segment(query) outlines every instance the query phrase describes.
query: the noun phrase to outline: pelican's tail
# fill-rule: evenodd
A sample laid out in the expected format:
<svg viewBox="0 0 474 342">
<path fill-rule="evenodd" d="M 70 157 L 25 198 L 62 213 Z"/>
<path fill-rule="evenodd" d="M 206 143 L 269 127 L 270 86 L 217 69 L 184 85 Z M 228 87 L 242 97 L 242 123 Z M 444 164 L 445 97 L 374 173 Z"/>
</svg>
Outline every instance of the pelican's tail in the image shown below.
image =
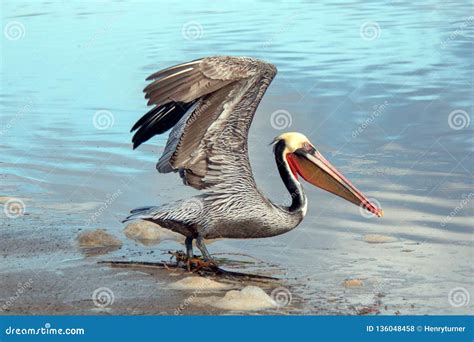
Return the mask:
<svg viewBox="0 0 474 342">
<path fill-rule="evenodd" d="M 190 224 L 197 223 L 203 216 L 204 202 L 203 197 L 198 196 L 185 200 L 180 200 L 160 206 L 150 206 L 137 208 L 131 211 L 131 214 L 122 222 L 125 222 L 138 219 L 151 221 L 160 224 L 165 224 L 169 223 L 174 224 Z"/>
<path fill-rule="evenodd" d="M 153 206 L 150 206 L 146 207 L 141 207 L 131 210 L 131 215 L 125 218 L 122 222 L 123 223 L 134 220 L 143 219 L 141 220 L 151 219 L 155 216 L 156 216 L 159 211 L 159 207 Z"/>
</svg>

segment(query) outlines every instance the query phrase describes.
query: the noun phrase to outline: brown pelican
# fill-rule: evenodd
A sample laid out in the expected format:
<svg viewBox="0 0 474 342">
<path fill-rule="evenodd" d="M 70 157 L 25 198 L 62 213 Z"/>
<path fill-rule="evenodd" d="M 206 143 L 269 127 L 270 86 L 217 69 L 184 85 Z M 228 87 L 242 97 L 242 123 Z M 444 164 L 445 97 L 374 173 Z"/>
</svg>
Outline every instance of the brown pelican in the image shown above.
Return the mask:
<svg viewBox="0 0 474 342">
<path fill-rule="evenodd" d="M 276 162 L 281 177 L 292 198 L 291 206 L 284 206 L 273 203 L 260 192 L 255 183 L 248 157 L 247 136 L 254 114 L 267 88 L 277 73 L 276 66 L 253 58 L 220 56 L 205 58 L 178 65 L 157 72 L 146 78 L 153 81 L 144 89 L 149 104 L 155 107 L 136 122 L 131 131 L 137 130 L 132 140 L 134 149 L 155 135 L 163 133 L 172 128 L 164 152 L 157 164 L 157 170 L 162 173 L 178 172 L 184 183 L 204 192 L 199 196 L 161 206 L 136 208 L 125 221 L 137 219 L 147 220 L 184 235 L 188 259 L 193 257 L 193 238 L 206 261 L 212 260 L 203 240 L 215 238 L 262 238 L 276 236 L 292 230 L 301 222 L 307 211 L 307 200 L 299 178 L 362 207 L 377 216 L 382 216 L 382 210 L 374 205 L 325 159 L 312 143 L 301 133 L 284 133 L 274 139 L 273 143 Z"/>
</svg>

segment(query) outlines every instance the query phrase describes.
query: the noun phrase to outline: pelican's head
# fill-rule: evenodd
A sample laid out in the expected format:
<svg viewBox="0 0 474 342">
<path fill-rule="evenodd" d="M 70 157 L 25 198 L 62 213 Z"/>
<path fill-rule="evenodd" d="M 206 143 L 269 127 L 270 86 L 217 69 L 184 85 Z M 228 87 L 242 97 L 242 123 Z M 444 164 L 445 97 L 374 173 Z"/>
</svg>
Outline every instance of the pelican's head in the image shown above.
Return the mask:
<svg viewBox="0 0 474 342">
<path fill-rule="evenodd" d="M 370 202 L 361 192 L 332 165 L 321 154 L 314 146 L 305 135 L 295 132 L 288 132 L 276 137 L 273 142 L 275 146 L 279 146 L 283 157 L 296 180 L 299 175 L 308 182 L 320 188 L 330 192 L 364 208 L 375 215 L 379 217 L 383 216 L 383 211 Z"/>
</svg>

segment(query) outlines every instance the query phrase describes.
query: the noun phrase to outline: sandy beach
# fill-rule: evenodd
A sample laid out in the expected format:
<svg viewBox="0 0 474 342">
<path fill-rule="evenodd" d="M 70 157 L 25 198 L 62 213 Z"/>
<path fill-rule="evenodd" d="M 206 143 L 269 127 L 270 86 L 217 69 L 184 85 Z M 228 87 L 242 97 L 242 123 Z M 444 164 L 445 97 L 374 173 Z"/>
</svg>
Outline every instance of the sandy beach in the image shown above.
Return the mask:
<svg viewBox="0 0 474 342">
<path fill-rule="evenodd" d="M 106 261 L 126 261 L 147 262 L 170 261 L 167 251 L 182 249 L 181 243 L 172 239 L 144 244 L 126 237 L 119 223 L 103 231 L 122 243 L 120 247 L 81 249 L 77 237 L 86 232 L 95 232 L 91 227 L 81 228 L 83 214 L 64 214 L 63 209 L 54 209 L 48 204 L 49 225 L 31 230 L 32 222 L 40 222 L 45 208 L 30 198 L 24 214 L 5 226 L 1 246 L 3 263 L 1 293 L 3 314 L 33 314 L 37 315 L 56 314 L 180 315 L 239 314 L 320 314 L 324 315 L 341 314 L 357 315 L 370 314 L 433 314 L 440 310 L 447 312 L 441 297 L 437 305 L 433 291 L 426 286 L 426 295 L 413 297 L 408 289 L 417 288 L 430 273 L 422 270 L 435 260 L 442 261 L 429 251 L 437 244 L 428 242 L 418 243 L 405 239 L 379 235 L 351 236 L 353 240 L 346 240 L 346 246 L 341 250 L 341 241 L 329 248 L 320 245 L 315 259 L 309 259 L 308 251 L 292 256 L 296 262 L 276 262 L 278 246 L 268 248 L 274 253 L 253 249 L 250 241 L 240 242 L 252 255 L 242 253 L 243 249 L 236 249 L 240 241 L 226 242 L 218 241 L 210 244 L 211 250 L 219 250 L 216 256 L 224 269 L 273 277 L 278 280 L 264 280 L 228 279 L 218 276 L 202 277 L 184 270 L 143 267 L 138 266 L 116 267 L 99 263 Z M 265 296 L 234 298 L 222 308 L 222 299 L 231 291 L 240 291 L 248 286 L 256 286 L 264 291 Z M 374 276 L 368 271 L 376 265 L 385 276 Z M 446 252 L 453 257 L 457 256 L 461 247 L 457 246 Z M 261 300 L 280 300 L 272 305 L 261 307 Z M 364 258 L 354 258 L 363 250 Z M 65 225 L 79 227 L 74 229 L 64 229 Z M 396 264 L 389 255 L 397 256 Z M 88 208 L 90 204 L 83 203 L 82 207 Z M 450 310 L 453 315 L 461 310 Z M 208 279 L 216 284 L 205 283 Z M 334 255 L 338 255 L 339 260 L 334 260 Z"/>
</svg>

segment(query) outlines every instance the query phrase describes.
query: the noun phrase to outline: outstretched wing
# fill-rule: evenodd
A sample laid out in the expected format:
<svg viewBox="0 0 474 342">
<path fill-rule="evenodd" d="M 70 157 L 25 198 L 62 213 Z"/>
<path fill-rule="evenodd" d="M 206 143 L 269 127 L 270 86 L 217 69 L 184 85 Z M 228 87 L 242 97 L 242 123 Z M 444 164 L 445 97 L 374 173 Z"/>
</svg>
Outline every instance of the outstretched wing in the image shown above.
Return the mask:
<svg viewBox="0 0 474 342">
<path fill-rule="evenodd" d="M 205 58 L 171 67 L 151 75 L 147 80 L 154 80 L 144 90 L 149 105 L 156 105 L 133 126 L 132 131 L 137 130 L 132 140 L 135 148 L 155 135 L 163 133 L 172 128 L 164 151 L 157 165 L 158 172 L 179 172 L 186 184 L 198 189 L 235 184 L 238 177 L 239 182 L 250 182 L 253 187 L 254 183 L 248 158 L 247 141 L 248 131 L 256 109 L 266 90 L 277 72 L 275 66 L 253 58 L 220 56 Z"/>
</svg>

